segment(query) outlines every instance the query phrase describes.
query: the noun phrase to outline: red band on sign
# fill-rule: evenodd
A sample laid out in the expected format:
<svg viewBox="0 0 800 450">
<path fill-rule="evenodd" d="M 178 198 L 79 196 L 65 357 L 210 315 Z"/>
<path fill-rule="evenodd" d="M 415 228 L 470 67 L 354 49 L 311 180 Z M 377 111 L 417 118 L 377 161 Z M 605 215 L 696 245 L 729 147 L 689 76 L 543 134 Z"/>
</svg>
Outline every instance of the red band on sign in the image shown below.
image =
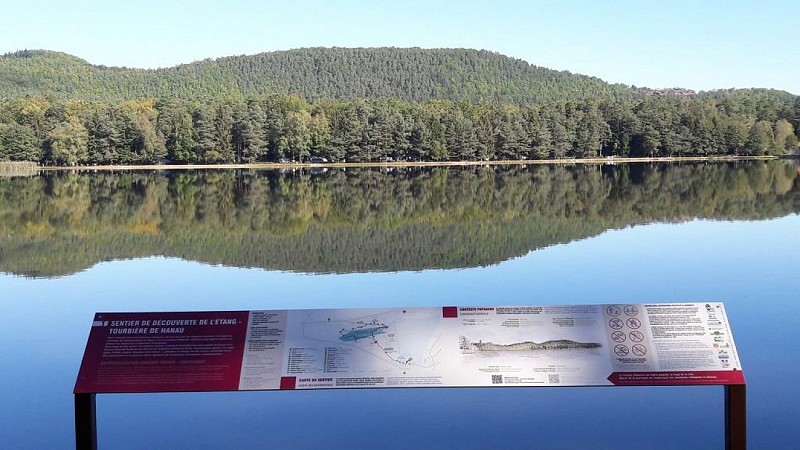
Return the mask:
<svg viewBox="0 0 800 450">
<path fill-rule="evenodd" d="M 622 386 L 630 385 L 651 386 L 708 385 L 741 385 L 745 384 L 744 375 L 742 371 L 670 371 L 666 372 L 614 372 L 607 378 L 612 384 Z"/>
<path fill-rule="evenodd" d="M 457 307 L 451 306 L 445 306 L 447 307 L 442 307 L 442 317 L 445 318 L 457 318 L 458 316 L 458 311 Z"/>
<path fill-rule="evenodd" d="M 280 389 L 283 390 L 293 390 L 296 388 L 296 384 L 297 378 L 295 377 L 281 377 L 280 384 Z"/>
<path fill-rule="evenodd" d="M 104 313 L 98 313 L 95 317 L 74 391 L 76 393 L 111 393 L 221 391 L 238 390 L 249 313 L 245 311 L 225 312 Z"/>
</svg>

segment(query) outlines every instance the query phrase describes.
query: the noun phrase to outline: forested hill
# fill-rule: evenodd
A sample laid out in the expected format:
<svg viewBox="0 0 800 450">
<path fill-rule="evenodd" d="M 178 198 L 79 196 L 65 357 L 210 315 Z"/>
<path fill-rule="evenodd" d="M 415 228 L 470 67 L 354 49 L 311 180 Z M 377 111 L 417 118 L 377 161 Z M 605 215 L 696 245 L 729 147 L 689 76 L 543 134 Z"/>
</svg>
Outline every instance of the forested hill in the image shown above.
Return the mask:
<svg viewBox="0 0 800 450">
<path fill-rule="evenodd" d="M 0 99 L 29 95 L 47 95 L 63 100 L 119 101 L 151 97 L 162 98 L 177 97 L 189 100 L 232 99 L 268 94 L 295 94 L 309 100 L 319 99 L 392 98 L 413 102 L 443 99 L 458 101 L 500 101 L 520 104 L 595 97 L 622 100 L 637 96 L 637 91 L 620 84 L 609 84 L 597 78 L 538 67 L 522 60 L 483 50 L 456 49 L 384 48 L 308 48 L 200 61 L 175 67 L 151 70 L 96 66 L 68 54 L 42 50 L 26 50 L 0 56 Z"/>
</svg>

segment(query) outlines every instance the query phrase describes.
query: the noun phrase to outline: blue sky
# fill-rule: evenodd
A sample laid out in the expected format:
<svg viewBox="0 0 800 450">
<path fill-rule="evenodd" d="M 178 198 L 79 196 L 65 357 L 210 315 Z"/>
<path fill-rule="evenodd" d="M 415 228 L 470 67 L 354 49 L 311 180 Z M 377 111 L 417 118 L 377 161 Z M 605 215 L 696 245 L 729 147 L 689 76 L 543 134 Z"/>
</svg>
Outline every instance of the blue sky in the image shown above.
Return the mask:
<svg viewBox="0 0 800 450">
<path fill-rule="evenodd" d="M 392 1 L 323 1 L 307 0 L 259 1 L 77 0 L 69 2 L 50 0 L 0 1 L 3 20 L 0 29 L 0 53 L 37 48 L 68 52 L 94 64 L 150 68 L 170 66 L 206 58 L 313 46 L 368 47 L 384 46 L 457 47 L 485 49 L 520 58 L 537 65 L 600 77 L 606 81 L 653 87 L 685 87 L 700 90 L 718 88 L 771 87 L 800 94 L 800 1 L 681 1 L 659 2 L 631 1 Z"/>
</svg>

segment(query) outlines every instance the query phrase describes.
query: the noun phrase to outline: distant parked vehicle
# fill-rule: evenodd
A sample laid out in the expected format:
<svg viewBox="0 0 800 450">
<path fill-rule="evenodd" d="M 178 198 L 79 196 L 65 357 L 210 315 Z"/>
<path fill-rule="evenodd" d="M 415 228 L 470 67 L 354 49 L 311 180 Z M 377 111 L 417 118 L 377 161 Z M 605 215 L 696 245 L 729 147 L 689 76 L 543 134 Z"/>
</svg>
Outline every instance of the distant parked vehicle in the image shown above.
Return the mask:
<svg viewBox="0 0 800 450">
<path fill-rule="evenodd" d="M 321 157 L 311 157 L 310 160 L 311 163 L 314 164 L 326 163 L 329 161 L 325 158 Z"/>
</svg>

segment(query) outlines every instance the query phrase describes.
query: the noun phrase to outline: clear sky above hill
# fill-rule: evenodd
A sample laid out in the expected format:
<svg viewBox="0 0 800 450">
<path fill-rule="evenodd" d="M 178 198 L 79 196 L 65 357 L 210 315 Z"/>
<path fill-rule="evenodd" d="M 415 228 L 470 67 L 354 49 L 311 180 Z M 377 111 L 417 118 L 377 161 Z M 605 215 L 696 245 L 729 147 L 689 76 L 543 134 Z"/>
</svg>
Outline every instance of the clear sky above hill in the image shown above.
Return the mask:
<svg viewBox="0 0 800 450">
<path fill-rule="evenodd" d="M 207 58 L 306 47 L 461 47 L 492 50 L 542 66 L 600 77 L 606 81 L 652 87 L 682 87 L 696 89 L 763 87 L 782 89 L 800 95 L 800 36 L 800 0 L 754 1 L 679 1 L 661 2 L 623 1 L 460 1 L 420 0 L 407 1 L 239 0 L 225 2 L 217 0 L 168 1 L 160 0 L 78 0 L 67 2 L 52 0 L 0 1 L 3 23 L 0 32 L 0 54 L 25 49 L 49 49 L 73 54 L 94 64 L 148 68 L 165 67 Z"/>
</svg>

